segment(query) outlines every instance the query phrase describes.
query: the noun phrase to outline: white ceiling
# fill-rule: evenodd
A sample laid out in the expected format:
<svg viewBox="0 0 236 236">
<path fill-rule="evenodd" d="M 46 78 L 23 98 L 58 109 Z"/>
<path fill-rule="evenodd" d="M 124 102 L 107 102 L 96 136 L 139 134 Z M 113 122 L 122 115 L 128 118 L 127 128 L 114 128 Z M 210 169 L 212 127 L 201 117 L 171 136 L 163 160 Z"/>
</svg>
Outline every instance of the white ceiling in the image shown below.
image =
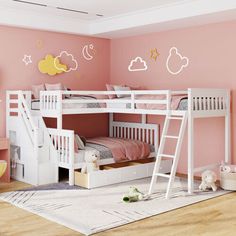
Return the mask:
<svg viewBox="0 0 236 236">
<path fill-rule="evenodd" d="M 177 28 L 222 21 L 236 19 L 236 0 L 112 0 L 21 0 L 0 0 L 0 24 L 62 32 L 111 38 L 118 37 L 122 37 L 140 34 L 156 31 L 167 30 Z"/>
<path fill-rule="evenodd" d="M 75 17 L 79 19 L 86 20 L 93 20 L 98 19 L 101 17 L 113 17 L 119 15 L 128 14 L 132 12 L 144 10 L 149 9 L 155 7 L 162 7 L 169 4 L 175 4 L 179 2 L 186 2 L 186 0 L 145 0 L 147 1 L 139 0 L 77 0 L 0 0 L 3 2 L 7 3 L 7 5 L 13 8 L 20 9 L 25 9 L 33 11 L 40 13 L 52 13 L 57 15 Z"/>
</svg>

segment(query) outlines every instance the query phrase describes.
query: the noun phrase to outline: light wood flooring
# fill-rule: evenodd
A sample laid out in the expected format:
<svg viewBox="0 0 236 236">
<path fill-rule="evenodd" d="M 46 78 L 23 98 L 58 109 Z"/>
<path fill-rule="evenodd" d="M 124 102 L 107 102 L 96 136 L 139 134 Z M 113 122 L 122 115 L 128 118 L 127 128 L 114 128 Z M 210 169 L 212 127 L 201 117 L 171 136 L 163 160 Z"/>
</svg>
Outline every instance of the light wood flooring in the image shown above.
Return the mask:
<svg viewBox="0 0 236 236">
<path fill-rule="evenodd" d="M 99 236 L 156 236 L 163 235 L 167 236 L 174 235 L 181 236 L 202 235 L 206 236 L 211 235 L 218 236 L 216 235 L 224 236 L 222 235 L 232 236 L 236 235 L 236 192 L 192 205 L 152 217 L 104 232 L 97 234 Z M 76 236 L 81 234 L 62 226 L 47 220 L 41 217 L 28 212 L 4 202 L 0 201 L 0 236 Z M 29 185 L 20 182 L 14 181 L 9 184 L 0 183 L 0 192 L 11 191 L 28 187 Z"/>
</svg>

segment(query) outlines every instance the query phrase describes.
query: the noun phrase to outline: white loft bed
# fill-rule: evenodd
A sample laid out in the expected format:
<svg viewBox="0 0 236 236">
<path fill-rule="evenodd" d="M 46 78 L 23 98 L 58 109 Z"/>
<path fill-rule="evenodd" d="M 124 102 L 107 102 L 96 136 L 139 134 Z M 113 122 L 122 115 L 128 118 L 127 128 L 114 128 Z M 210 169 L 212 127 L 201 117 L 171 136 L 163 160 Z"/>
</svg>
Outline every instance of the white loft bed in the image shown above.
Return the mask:
<svg viewBox="0 0 236 236">
<path fill-rule="evenodd" d="M 111 137 L 114 132 L 113 125 L 113 113 L 119 113 L 142 114 L 142 125 L 146 124 L 146 115 L 181 115 L 187 112 L 188 114 L 188 190 L 191 194 L 193 191 L 193 177 L 195 172 L 199 172 L 207 168 L 215 167 L 219 163 L 215 163 L 209 166 L 206 166 L 194 168 L 194 121 L 196 118 L 225 117 L 225 162 L 229 163 L 231 154 L 230 153 L 230 91 L 225 89 L 197 89 L 193 88 L 185 91 L 156 90 L 132 91 L 117 91 L 113 92 L 103 91 L 42 91 L 40 94 L 40 114 L 44 117 L 52 117 L 57 118 L 57 128 L 62 131 L 62 116 L 68 114 L 80 114 L 103 113 L 110 113 L 110 133 Z M 171 110 L 171 100 L 173 95 L 179 95 L 179 94 L 187 96 L 188 104 L 186 110 Z M 122 99 L 91 99 L 91 97 L 80 97 L 83 96 L 105 96 L 114 94 L 126 95 L 126 97 Z M 140 108 L 139 104 L 153 104 L 158 107 L 150 109 L 148 107 L 144 109 Z M 31 99 L 31 92 L 23 92 L 28 97 L 27 102 L 30 107 Z M 148 97 L 142 100 L 142 94 Z M 157 109 L 160 105 L 165 106 L 161 109 Z M 161 96 L 161 98 L 153 97 L 154 96 Z M 88 105 L 95 104 L 96 107 Z M 52 136 L 57 134 L 51 133 Z"/>
</svg>

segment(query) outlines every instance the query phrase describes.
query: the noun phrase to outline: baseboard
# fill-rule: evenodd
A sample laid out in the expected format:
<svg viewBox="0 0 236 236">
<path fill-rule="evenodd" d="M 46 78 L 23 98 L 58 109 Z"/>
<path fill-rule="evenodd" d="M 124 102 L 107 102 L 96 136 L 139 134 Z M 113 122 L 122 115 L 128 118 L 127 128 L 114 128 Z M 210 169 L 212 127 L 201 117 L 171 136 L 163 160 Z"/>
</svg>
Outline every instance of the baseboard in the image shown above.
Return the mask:
<svg viewBox="0 0 236 236">
<path fill-rule="evenodd" d="M 176 176 L 183 178 L 187 178 L 189 176 L 187 174 L 181 173 L 176 173 Z M 196 180 L 201 181 L 201 177 L 199 176 L 194 176 L 194 180 Z M 216 183 L 218 185 L 220 185 L 220 180 L 217 180 Z"/>
</svg>

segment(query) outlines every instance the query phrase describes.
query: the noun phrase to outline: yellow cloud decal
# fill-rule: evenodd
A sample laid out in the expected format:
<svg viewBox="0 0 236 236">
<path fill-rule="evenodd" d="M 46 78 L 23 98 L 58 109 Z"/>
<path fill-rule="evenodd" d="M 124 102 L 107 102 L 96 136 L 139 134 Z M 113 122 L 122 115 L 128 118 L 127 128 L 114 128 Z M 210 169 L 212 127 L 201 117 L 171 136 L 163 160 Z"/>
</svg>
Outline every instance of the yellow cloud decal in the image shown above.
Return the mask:
<svg viewBox="0 0 236 236">
<path fill-rule="evenodd" d="M 39 61 L 38 66 L 39 71 L 44 74 L 53 75 L 59 74 L 62 73 L 67 70 L 67 66 L 60 63 L 59 59 L 58 58 L 54 58 L 53 56 L 49 54 L 43 60 Z M 59 67 L 60 69 L 60 70 L 58 69 Z"/>
</svg>

